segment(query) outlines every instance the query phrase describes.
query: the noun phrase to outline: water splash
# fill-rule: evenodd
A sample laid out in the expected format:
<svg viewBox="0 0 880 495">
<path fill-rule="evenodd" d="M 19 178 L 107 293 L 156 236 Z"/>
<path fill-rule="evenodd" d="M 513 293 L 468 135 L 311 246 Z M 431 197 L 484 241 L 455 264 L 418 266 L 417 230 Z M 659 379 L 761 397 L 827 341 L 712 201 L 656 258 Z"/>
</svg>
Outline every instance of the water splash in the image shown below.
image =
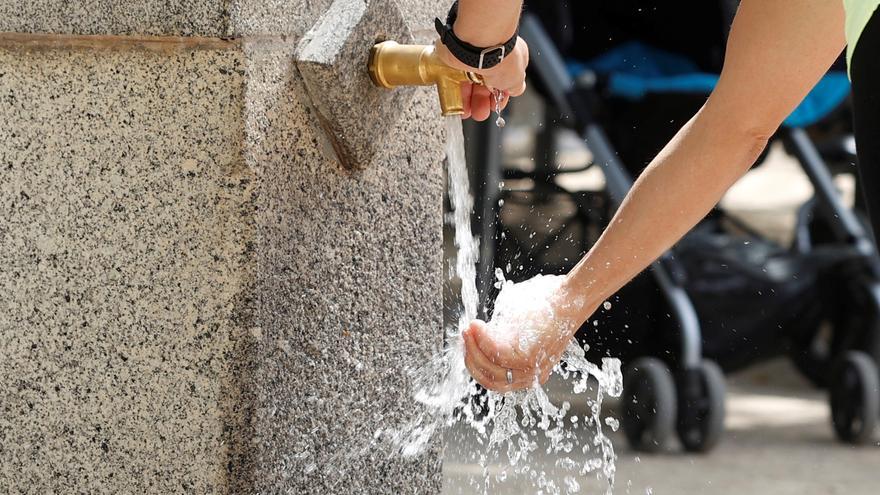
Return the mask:
<svg viewBox="0 0 880 495">
<path fill-rule="evenodd" d="M 581 486 L 576 477 L 597 471 L 607 481 L 607 493 L 612 493 L 616 456 L 610 439 L 604 434 L 601 407 L 605 396 L 619 397 L 622 391 L 622 378 L 619 359 L 604 358 L 600 367 L 586 360 L 583 350 L 574 341 L 570 342 L 554 372 L 560 374 L 588 406 L 589 414 L 580 418 L 568 414 L 572 404 L 555 405 L 538 383 L 528 390 L 505 394 L 481 391 L 465 369 L 462 332 L 477 315 L 478 297 L 475 281 L 478 244 L 471 232 L 470 213 L 474 202 L 469 191 L 460 120 L 451 116 L 447 121 L 447 148 L 449 191 L 455 226 L 456 272 L 461 280 L 462 312 L 457 327 L 447 331 L 447 348 L 427 363 L 407 370 L 413 380 L 418 413 L 410 423 L 377 431 L 375 437 L 376 442 L 387 443 L 402 456 L 416 456 L 427 450 L 436 434 L 458 422 L 466 424 L 486 449 L 478 456 L 485 472 L 481 485 L 485 494 L 489 491 L 490 479 L 487 464 L 489 459 L 506 456 L 510 472 L 544 493 L 554 494 L 579 492 Z M 527 326 L 540 323 L 545 326 L 556 318 L 552 306 L 546 303 L 559 291 L 562 276 L 540 276 L 518 284 L 504 280 L 502 271 L 496 270 L 500 292 L 495 304 L 495 316 L 489 325 L 492 332 L 510 332 L 515 329 L 518 335 L 530 336 Z M 560 485 L 531 466 L 532 453 L 538 449 L 539 431 L 547 442 L 546 454 L 557 456 L 556 467 L 566 472 Z M 508 468 L 492 478 L 500 482 L 508 477 Z M 587 396 L 591 380 L 598 384 L 594 396 Z M 616 431 L 617 422 L 606 418 L 605 425 Z M 582 463 L 571 458 L 574 451 L 587 459 Z M 524 321 L 522 314 L 531 314 L 534 321 Z M 593 432 L 586 437 L 579 429 Z"/>
</svg>

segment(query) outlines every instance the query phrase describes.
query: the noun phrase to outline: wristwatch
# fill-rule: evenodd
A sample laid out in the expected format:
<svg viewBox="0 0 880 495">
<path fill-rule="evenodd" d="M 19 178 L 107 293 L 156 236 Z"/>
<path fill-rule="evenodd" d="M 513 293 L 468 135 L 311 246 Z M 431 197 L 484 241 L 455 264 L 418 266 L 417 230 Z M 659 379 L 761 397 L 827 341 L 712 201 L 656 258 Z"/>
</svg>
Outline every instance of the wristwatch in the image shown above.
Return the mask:
<svg viewBox="0 0 880 495">
<path fill-rule="evenodd" d="M 435 27 L 441 41 L 458 60 L 467 65 L 476 69 L 487 69 L 498 65 L 514 47 L 519 33 L 515 33 L 505 44 L 488 47 L 477 47 L 459 39 L 453 31 L 453 26 L 458 14 L 458 1 L 456 0 L 450 9 L 445 25 L 439 18 L 435 18 Z"/>
</svg>

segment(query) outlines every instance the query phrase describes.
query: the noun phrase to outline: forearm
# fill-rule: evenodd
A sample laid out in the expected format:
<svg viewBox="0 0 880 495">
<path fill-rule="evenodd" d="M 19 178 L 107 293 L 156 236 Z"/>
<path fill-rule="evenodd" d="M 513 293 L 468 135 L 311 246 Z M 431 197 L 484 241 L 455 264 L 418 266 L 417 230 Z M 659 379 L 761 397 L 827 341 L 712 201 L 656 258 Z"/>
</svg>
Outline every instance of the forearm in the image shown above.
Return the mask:
<svg viewBox="0 0 880 495">
<path fill-rule="evenodd" d="M 742 0 L 733 24 L 724 67 L 718 84 L 702 110 L 684 126 L 638 179 L 599 241 L 568 276 L 567 291 L 584 301 L 575 317 L 582 321 L 601 303 L 668 249 L 712 208 L 727 190 L 751 165 L 766 144 L 766 140 L 820 78 L 843 48 L 843 8 L 839 0 Z"/>
<path fill-rule="evenodd" d="M 592 249 L 569 274 L 567 284 L 586 299 L 576 319 L 584 321 L 596 306 L 613 294 L 674 244 L 710 211 L 732 184 L 754 163 L 766 144 L 766 136 L 748 131 L 731 131 L 724 116 L 710 108 L 704 108 L 679 131 L 637 180 L 608 227 Z"/>
<path fill-rule="evenodd" d="M 459 13 L 453 29 L 457 37 L 475 46 L 486 47 L 498 45 L 503 43 L 510 39 L 517 30 L 522 6 L 522 0 L 459 0 Z"/>
</svg>

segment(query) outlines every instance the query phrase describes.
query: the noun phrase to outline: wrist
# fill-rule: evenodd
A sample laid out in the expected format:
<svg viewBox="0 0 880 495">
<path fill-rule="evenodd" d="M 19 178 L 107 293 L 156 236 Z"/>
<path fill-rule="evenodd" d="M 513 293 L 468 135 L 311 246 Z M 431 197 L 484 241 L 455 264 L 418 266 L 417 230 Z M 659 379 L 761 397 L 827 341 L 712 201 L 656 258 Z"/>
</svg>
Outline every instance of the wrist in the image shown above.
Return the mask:
<svg viewBox="0 0 880 495">
<path fill-rule="evenodd" d="M 522 9 L 522 0 L 457 0 L 457 15 L 453 24 L 453 30 L 458 38 L 472 45 L 480 47 L 486 47 L 502 45 L 512 38 L 518 30 L 520 13 Z"/>
<path fill-rule="evenodd" d="M 460 62 L 478 70 L 490 69 L 502 62 L 507 55 L 514 51 L 519 40 L 517 36 L 518 24 L 518 11 L 513 12 L 514 16 L 510 18 L 502 13 L 495 15 L 485 15 L 489 12 L 502 12 L 509 9 L 492 9 L 491 0 L 472 1 L 456 0 L 451 7 L 445 23 L 439 19 L 435 19 L 435 28 L 441 41 Z"/>
<path fill-rule="evenodd" d="M 573 309 L 572 317 L 576 319 L 578 328 L 583 324 L 610 295 L 606 293 L 606 286 L 597 275 L 596 270 L 592 269 L 589 265 L 584 263 L 577 266 L 567 274 L 562 286 L 570 305 Z"/>
<path fill-rule="evenodd" d="M 506 29 L 487 30 L 485 26 L 471 19 L 466 19 L 458 18 L 453 25 L 453 32 L 459 39 L 474 46 L 483 47 L 488 47 L 502 45 L 509 41 L 517 33 L 517 25 L 513 24 Z"/>
</svg>

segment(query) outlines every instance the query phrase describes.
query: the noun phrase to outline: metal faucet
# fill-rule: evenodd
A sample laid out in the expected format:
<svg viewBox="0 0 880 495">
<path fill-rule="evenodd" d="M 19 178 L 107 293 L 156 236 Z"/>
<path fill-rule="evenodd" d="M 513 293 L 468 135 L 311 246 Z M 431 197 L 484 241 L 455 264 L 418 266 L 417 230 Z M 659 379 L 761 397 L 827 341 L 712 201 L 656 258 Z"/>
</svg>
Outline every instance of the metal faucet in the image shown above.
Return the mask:
<svg viewBox="0 0 880 495">
<path fill-rule="evenodd" d="M 436 85 L 443 116 L 463 114 L 463 103 L 461 95 L 460 84 L 467 81 L 479 84 L 483 83 L 482 78 L 474 73 L 451 68 L 440 60 L 433 45 L 402 45 L 393 41 L 384 41 L 374 45 L 371 49 L 368 65 L 370 76 L 375 85 L 389 89 L 399 86 L 423 86 Z"/>
</svg>

